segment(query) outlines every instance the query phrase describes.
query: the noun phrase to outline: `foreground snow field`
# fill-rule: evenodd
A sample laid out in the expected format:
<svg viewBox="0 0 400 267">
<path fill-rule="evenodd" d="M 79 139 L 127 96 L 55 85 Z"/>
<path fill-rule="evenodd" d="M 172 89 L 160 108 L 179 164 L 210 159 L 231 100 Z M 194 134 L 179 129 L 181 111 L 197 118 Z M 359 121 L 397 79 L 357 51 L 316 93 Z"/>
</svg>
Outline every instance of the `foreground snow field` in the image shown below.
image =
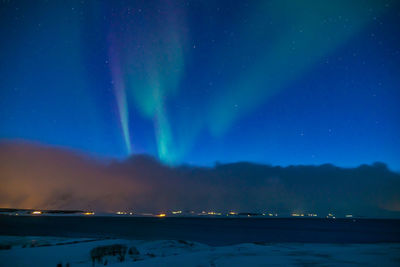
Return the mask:
<svg viewBox="0 0 400 267">
<path fill-rule="evenodd" d="M 32 237 L 0 236 L 0 266 L 71 266 L 113 266 L 117 267 L 132 266 L 256 266 L 279 265 L 306 266 L 311 265 L 338 266 L 349 265 L 400 266 L 400 244 L 271 244 L 256 244 L 250 243 L 219 247 L 214 247 L 188 241 L 178 240 L 168 240 L 146 241 L 115 239 L 102 239 L 47 237 Z"/>
</svg>

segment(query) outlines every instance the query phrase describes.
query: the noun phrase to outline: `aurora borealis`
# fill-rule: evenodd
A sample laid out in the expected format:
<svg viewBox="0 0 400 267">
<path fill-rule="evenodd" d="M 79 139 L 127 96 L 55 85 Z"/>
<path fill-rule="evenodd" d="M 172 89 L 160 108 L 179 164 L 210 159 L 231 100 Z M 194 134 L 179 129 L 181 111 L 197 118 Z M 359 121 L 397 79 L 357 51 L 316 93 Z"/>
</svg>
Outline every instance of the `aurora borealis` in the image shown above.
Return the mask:
<svg viewBox="0 0 400 267">
<path fill-rule="evenodd" d="M 400 90 L 400 4 L 396 1 L 306 1 L 263 1 L 1 1 L 0 6 L 1 61 L 0 66 L 0 139 L 5 140 L 25 140 L 76 150 L 100 158 L 126 158 L 132 154 L 151 154 L 167 164 L 188 164 L 209 165 L 215 162 L 251 161 L 278 165 L 331 163 L 345 167 L 381 161 L 394 170 L 400 170 L 399 108 Z"/>
</svg>

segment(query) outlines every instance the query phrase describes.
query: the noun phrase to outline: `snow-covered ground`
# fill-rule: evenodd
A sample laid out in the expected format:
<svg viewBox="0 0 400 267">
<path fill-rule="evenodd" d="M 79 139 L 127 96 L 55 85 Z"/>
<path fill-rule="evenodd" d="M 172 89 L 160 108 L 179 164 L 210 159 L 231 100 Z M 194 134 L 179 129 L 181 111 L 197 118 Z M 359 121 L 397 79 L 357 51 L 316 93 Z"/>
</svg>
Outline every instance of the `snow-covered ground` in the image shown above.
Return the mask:
<svg viewBox="0 0 400 267">
<path fill-rule="evenodd" d="M 46 237 L 32 237 L 0 236 L 0 266 L 64 266 L 93 266 L 93 249 L 100 247 L 104 254 L 95 259 L 94 266 L 113 266 L 117 267 L 132 266 L 264 266 L 268 265 L 303 266 L 315 265 L 332 266 L 355 265 L 384 266 L 400 266 L 400 244 L 261 244 L 250 243 L 219 247 L 214 247 L 188 241 L 166 240 L 146 241 L 115 239 L 102 239 Z M 110 248 L 114 249 L 114 255 L 110 252 Z"/>
</svg>

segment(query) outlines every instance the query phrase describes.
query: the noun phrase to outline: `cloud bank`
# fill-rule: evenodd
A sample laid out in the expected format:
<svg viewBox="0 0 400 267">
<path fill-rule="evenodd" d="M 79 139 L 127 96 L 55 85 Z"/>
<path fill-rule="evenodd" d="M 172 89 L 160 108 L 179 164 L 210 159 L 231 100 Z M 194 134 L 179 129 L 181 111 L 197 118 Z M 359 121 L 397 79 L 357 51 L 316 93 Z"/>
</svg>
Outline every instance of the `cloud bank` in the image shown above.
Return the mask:
<svg viewBox="0 0 400 267">
<path fill-rule="evenodd" d="M 133 156 L 123 161 L 102 161 L 69 150 L 22 142 L 1 142 L 0 147 L 0 207 L 54 209 L 88 209 L 98 211 L 132 210 L 138 212 L 159 212 L 177 209 L 202 211 L 207 210 L 254 212 L 276 212 L 280 213 L 299 212 L 313 212 L 321 214 L 333 212 L 339 215 L 350 214 L 373 216 L 400 217 L 400 174 L 393 172 L 384 164 L 362 165 L 356 168 L 340 168 L 329 164 L 318 166 L 297 166 L 281 167 L 243 162 L 228 164 L 218 164 L 213 167 L 180 166 L 176 167 L 166 166 L 153 158 L 142 155 Z"/>
</svg>

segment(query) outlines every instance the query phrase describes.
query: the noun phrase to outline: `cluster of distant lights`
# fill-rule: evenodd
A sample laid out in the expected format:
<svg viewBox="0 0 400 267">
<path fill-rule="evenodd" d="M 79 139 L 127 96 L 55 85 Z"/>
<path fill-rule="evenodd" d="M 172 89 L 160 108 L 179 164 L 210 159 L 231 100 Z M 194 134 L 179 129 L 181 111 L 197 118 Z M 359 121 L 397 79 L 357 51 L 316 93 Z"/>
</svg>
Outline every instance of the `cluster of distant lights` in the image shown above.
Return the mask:
<svg viewBox="0 0 400 267">
<path fill-rule="evenodd" d="M 182 216 L 186 215 L 195 216 L 231 216 L 258 217 L 263 216 L 274 217 L 278 217 L 278 213 L 240 213 L 232 211 L 227 213 L 211 211 L 203 211 L 199 213 L 192 211 L 185 213 L 180 210 L 176 211 L 171 211 L 169 214 L 165 213 L 154 214 L 152 213 L 138 213 L 118 211 L 114 214 L 119 215 L 127 215 L 146 216 L 163 217 L 172 216 L 172 217 L 181 215 Z M 320 217 L 315 213 L 291 213 L 289 217 Z M 337 217 L 332 213 L 328 213 L 327 215 L 322 217 L 335 219 Z M 343 217 L 348 218 L 353 218 L 353 214 L 347 214 Z M 282 217 L 287 217 L 286 215 Z"/>
<path fill-rule="evenodd" d="M 211 211 L 203 211 L 199 213 L 192 211 L 185 213 L 180 210 L 175 211 L 171 211 L 170 213 L 159 213 L 155 214 L 151 213 L 136 213 L 124 211 L 118 211 L 114 213 L 115 215 L 134 216 L 164 217 L 171 216 L 171 217 L 178 216 L 183 216 L 187 215 L 192 216 L 229 216 L 252 217 L 258 217 L 263 216 L 274 217 L 278 217 L 278 213 L 240 213 L 232 211 L 227 213 Z M 289 217 L 319 217 L 317 213 L 291 213 Z M 29 213 L 32 215 L 42 215 L 47 212 L 36 210 Z M 95 215 L 95 212 L 90 211 L 86 211 L 78 214 L 88 216 Z M 329 214 L 325 216 L 320 216 L 322 217 L 334 219 L 336 218 L 335 214 L 331 213 L 327 213 Z M 353 218 L 353 214 L 348 214 L 343 217 L 348 218 Z M 13 215 L 20 215 L 18 212 Z M 281 216 L 283 217 L 287 217 L 289 216 Z"/>
</svg>

